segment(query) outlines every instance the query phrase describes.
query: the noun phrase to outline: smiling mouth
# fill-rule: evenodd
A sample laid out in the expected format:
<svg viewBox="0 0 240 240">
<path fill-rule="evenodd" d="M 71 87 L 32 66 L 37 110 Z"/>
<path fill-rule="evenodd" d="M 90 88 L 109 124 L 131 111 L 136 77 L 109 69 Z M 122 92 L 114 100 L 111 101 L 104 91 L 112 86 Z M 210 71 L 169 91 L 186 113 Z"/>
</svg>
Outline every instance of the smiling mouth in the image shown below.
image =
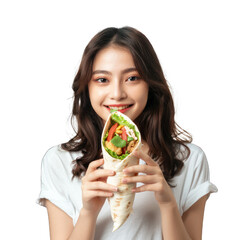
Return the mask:
<svg viewBox="0 0 240 240">
<path fill-rule="evenodd" d="M 124 105 L 118 106 L 109 105 L 106 105 L 104 106 L 111 110 L 117 110 L 117 111 L 126 109 L 131 107 L 132 106 L 134 105 L 132 104 L 128 105 Z"/>
</svg>

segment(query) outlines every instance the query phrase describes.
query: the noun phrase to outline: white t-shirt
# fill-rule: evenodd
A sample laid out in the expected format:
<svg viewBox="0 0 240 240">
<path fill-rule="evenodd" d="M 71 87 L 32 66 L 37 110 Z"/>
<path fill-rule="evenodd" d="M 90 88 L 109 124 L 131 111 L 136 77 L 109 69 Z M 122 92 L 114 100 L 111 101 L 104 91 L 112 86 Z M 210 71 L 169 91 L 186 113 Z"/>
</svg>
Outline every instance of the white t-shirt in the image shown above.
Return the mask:
<svg viewBox="0 0 240 240">
<path fill-rule="evenodd" d="M 82 206 L 81 180 L 75 178 L 72 182 L 72 161 L 81 155 L 80 151 L 72 153 L 64 150 L 58 145 L 49 149 L 43 158 L 42 163 L 41 192 L 37 202 L 45 207 L 44 198 L 49 200 L 66 213 L 73 219 L 74 226 L 78 219 L 79 213 Z M 106 200 L 99 214 L 96 225 L 95 240 L 120 240 L 124 239 L 153 240 L 158 240 L 162 239 L 161 224 L 161 217 L 159 208 L 153 192 L 144 192 L 140 193 L 136 193 L 132 212 L 127 220 L 119 229 L 112 233 L 113 224 L 110 213 L 110 208 Z M 190 156 L 184 162 L 184 166 L 180 172 L 173 179 L 172 184 L 177 186 L 172 189 L 181 215 L 203 196 L 217 191 L 217 187 L 209 181 L 209 169 L 207 160 L 205 154 L 201 148 L 193 144 L 187 144 L 191 151 Z M 140 160 L 140 164 L 145 164 L 144 160 Z M 143 184 L 138 182 L 137 187 Z"/>
</svg>

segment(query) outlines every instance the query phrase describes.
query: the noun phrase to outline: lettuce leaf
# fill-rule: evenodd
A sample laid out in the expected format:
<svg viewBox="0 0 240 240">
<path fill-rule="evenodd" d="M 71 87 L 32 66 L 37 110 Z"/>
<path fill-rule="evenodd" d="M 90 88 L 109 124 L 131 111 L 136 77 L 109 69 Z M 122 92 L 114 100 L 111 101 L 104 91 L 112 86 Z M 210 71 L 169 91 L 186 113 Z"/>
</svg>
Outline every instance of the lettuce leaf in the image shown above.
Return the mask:
<svg viewBox="0 0 240 240">
<path fill-rule="evenodd" d="M 121 138 L 121 137 L 117 135 L 113 137 L 111 141 L 111 144 L 112 142 L 114 146 L 121 148 L 125 147 L 127 143 L 126 142 L 126 141 Z"/>
<path fill-rule="evenodd" d="M 127 136 L 127 141 L 129 142 L 134 140 L 134 138 Z"/>
</svg>

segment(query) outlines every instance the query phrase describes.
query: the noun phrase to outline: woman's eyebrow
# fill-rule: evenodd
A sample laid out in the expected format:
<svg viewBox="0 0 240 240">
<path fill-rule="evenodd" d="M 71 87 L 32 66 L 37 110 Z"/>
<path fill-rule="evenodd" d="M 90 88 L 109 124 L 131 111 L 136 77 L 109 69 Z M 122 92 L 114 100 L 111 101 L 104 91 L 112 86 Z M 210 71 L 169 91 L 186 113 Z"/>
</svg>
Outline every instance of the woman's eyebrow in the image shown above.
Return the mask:
<svg viewBox="0 0 240 240">
<path fill-rule="evenodd" d="M 92 75 L 97 74 L 104 74 L 111 75 L 113 74 L 109 71 L 105 70 L 96 70 L 92 72 Z M 122 74 L 125 74 L 131 72 L 136 71 L 138 70 L 134 67 L 130 67 L 132 68 L 127 68 L 121 71 Z"/>
<path fill-rule="evenodd" d="M 129 68 L 125 69 L 122 71 L 123 74 L 135 71 L 136 71 L 138 70 L 134 67 Z"/>
<path fill-rule="evenodd" d="M 111 75 L 111 72 L 104 70 L 96 70 L 92 72 L 92 75 L 97 74 L 104 74 Z"/>
</svg>

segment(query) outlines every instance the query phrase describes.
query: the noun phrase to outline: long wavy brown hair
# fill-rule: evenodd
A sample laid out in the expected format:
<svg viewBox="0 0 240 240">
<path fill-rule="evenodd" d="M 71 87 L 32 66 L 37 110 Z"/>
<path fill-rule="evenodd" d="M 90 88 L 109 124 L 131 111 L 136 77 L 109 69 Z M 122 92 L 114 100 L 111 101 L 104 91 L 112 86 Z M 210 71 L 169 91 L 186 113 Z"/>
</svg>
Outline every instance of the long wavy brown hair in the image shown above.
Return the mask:
<svg viewBox="0 0 240 240">
<path fill-rule="evenodd" d="M 145 108 L 135 121 L 141 133 L 142 139 L 146 141 L 149 146 L 149 155 L 158 163 L 162 170 L 166 180 L 170 184 L 171 179 L 180 171 L 183 166 L 183 160 L 189 156 L 190 150 L 186 144 L 191 142 L 192 138 L 190 134 L 177 125 L 174 118 L 175 114 L 174 102 L 167 82 L 165 78 L 158 58 L 151 44 L 144 34 L 135 29 L 130 27 L 116 28 L 112 27 L 103 30 L 94 36 L 85 49 L 79 69 L 74 79 L 72 87 L 74 94 L 74 99 L 71 119 L 74 130 L 76 135 L 66 143 L 61 144 L 62 149 L 72 152 L 81 151 L 81 156 L 73 161 L 74 165 L 72 170 L 73 176 L 81 178 L 87 170 L 89 164 L 93 161 L 102 157 L 101 144 L 101 135 L 103 128 L 103 121 L 95 112 L 92 107 L 89 99 L 88 84 L 92 76 L 92 68 L 94 59 L 99 50 L 111 45 L 116 45 L 127 48 L 131 53 L 136 67 L 141 77 L 148 83 L 149 89 L 148 100 Z M 78 123 L 75 129 L 74 123 Z"/>
</svg>

